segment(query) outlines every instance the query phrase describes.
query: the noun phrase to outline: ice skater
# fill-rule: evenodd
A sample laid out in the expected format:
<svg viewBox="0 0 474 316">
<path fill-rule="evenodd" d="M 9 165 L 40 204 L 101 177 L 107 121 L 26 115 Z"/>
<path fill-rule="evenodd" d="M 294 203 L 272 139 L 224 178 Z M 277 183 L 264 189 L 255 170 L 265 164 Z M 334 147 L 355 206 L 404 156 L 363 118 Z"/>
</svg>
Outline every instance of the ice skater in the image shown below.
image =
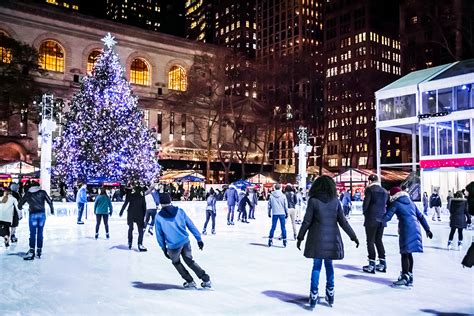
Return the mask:
<svg viewBox="0 0 474 316">
<path fill-rule="evenodd" d="M 288 213 L 290 221 L 292 226 L 294 239 L 296 240 L 297 233 L 296 226 L 296 210 L 297 198 L 295 193 L 291 184 L 287 184 L 285 188 L 285 196 L 287 200 L 288 204 Z"/>
<path fill-rule="evenodd" d="M 212 220 L 212 224 L 211 233 L 214 234 L 216 233 L 215 230 L 216 206 L 216 196 L 214 191 L 213 188 L 211 188 L 206 199 L 206 218 L 202 234 L 205 235 L 207 234 L 207 231 L 206 231 L 208 223 L 210 219 Z"/>
<path fill-rule="evenodd" d="M 248 219 L 255 219 L 255 211 L 257 204 L 258 206 L 258 201 L 257 190 L 254 188 L 249 190 L 249 194 L 248 196 L 251 204 L 250 207 Z"/>
<path fill-rule="evenodd" d="M 271 247 L 273 244 L 273 238 L 277 223 L 279 220 L 282 233 L 283 242 L 283 246 L 286 247 L 287 245 L 287 236 L 285 224 L 285 221 L 288 216 L 288 202 L 285 195 L 281 192 L 281 184 L 277 183 L 274 187 L 275 189 L 270 195 L 268 203 L 268 215 L 272 220 L 272 225 L 269 234 L 268 246 Z"/>
<path fill-rule="evenodd" d="M 13 220 L 11 226 L 11 243 L 16 243 L 18 242 L 18 238 L 16 236 L 16 230 L 19 225 L 19 222 L 22 218 L 22 212 L 20 212 L 17 208 L 17 210 L 14 214 Z M 18 183 L 11 183 L 10 188 L 11 193 L 14 198 L 19 202 L 21 198 L 21 196 L 19 192 L 20 187 Z"/>
<path fill-rule="evenodd" d="M 428 216 L 428 211 L 429 201 L 428 197 L 427 192 L 424 192 L 423 195 L 422 199 L 423 205 L 423 212 L 425 216 Z"/>
<path fill-rule="evenodd" d="M 341 200 L 343 207 L 344 213 L 347 218 L 350 218 L 350 214 L 352 203 L 351 198 L 351 194 L 349 189 L 348 189 L 342 194 L 342 198 Z"/>
<path fill-rule="evenodd" d="M 327 176 L 319 176 L 310 187 L 308 204 L 302 225 L 297 236 L 297 248 L 299 249 L 307 231 L 309 231 L 305 246 L 304 257 L 313 259 L 313 267 L 311 277 L 310 296 L 309 301 L 311 307 L 314 308 L 318 302 L 318 292 L 320 272 L 324 262 L 326 272 L 326 291 L 325 291 L 327 303 L 332 306 L 334 302 L 334 275 L 333 260 L 340 260 L 344 258 L 344 247 L 339 228 L 339 225 L 355 244 L 359 246 L 358 238 L 348 222 L 342 209 L 341 204 L 337 196 L 336 185 L 333 179 Z"/>
<path fill-rule="evenodd" d="M 452 243 L 455 232 L 458 230 L 458 250 L 462 250 L 463 240 L 463 231 L 467 226 L 467 217 L 469 216 L 467 204 L 467 200 L 465 200 L 461 191 L 455 193 L 454 197 L 450 198 L 448 207 L 450 214 L 450 226 L 451 230 L 449 236 L 447 248 L 450 250 L 452 249 Z"/>
<path fill-rule="evenodd" d="M 127 213 L 128 235 L 128 245 L 130 250 L 132 248 L 133 236 L 133 228 L 134 222 L 137 226 L 138 232 L 138 250 L 141 252 L 145 252 L 148 250 L 143 246 L 144 224 L 144 219 L 146 211 L 146 204 L 145 199 L 141 192 L 141 188 L 139 186 L 135 186 L 131 194 L 127 194 L 125 201 L 119 214 L 121 217 L 124 211 L 128 207 Z"/>
<path fill-rule="evenodd" d="M 225 198 L 227 202 L 228 209 L 227 220 L 227 225 L 234 225 L 234 210 L 236 205 L 237 205 L 239 198 L 236 187 L 235 186 L 231 184 L 225 193 Z"/>
<path fill-rule="evenodd" d="M 35 256 L 35 246 L 37 249 L 36 255 L 39 259 L 42 255 L 43 243 L 43 232 L 46 220 L 45 205 L 48 204 L 52 215 L 54 214 L 54 209 L 52 201 L 46 191 L 40 189 L 40 186 L 38 182 L 32 181 L 28 190 L 18 204 L 18 209 L 21 211 L 24 204 L 27 203 L 29 206 L 29 229 L 30 233 L 29 242 L 29 250 L 23 260 L 34 260 Z"/>
<path fill-rule="evenodd" d="M 162 206 L 161 210 L 156 217 L 155 227 L 157 240 L 165 256 L 172 261 L 173 265 L 181 276 L 185 281 L 183 288 L 196 288 L 196 284 L 188 271 L 180 261 L 180 257 L 182 257 L 187 266 L 193 270 L 198 277 L 202 281 L 201 286 L 204 288 L 211 288 L 210 276 L 193 260 L 191 246 L 187 230 L 188 228 L 197 240 L 199 249 L 202 250 L 204 246 L 200 233 L 192 221 L 181 208 L 171 205 L 171 196 L 167 193 L 160 193 L 160 201 Z"/>
<path fill-rule="evenodd" d="M 442 205 L 441 199 L 439 195 L 438 194 L 438 190 L 434 190 L 431 196 L 430 197 L 429 204 L 430 208 L 434 208 L 433 216 L 432 217 L 432 221 L 435 221 L 435 216 L 437 216 L 437 220 L 440 221 L 441 221 L 440 213 L 440 209 Z"/>
<path fill-rule="evenodd" d="M 5 247 L 9 247 L 10 243 L 10 228 L 12 224 L 14 216 L 18 209 L 18 202 L 16 198 L 12 195 L 10 189 L 8 189 L 3 192 L 3 196 L 0 201 L 0 236 L 4 238 Z"/>
<path fill-rule="evenodd" d="M 94 212 L 96 216 L 95 240 L 97 240 L 99 236 L 99 230 L 102 219 L 105 227 L 106 235 L 107 240 L 110 238 L 109 231 L 109 227 L 108 222 L 109 216 L 111 216 L 113 212 L 112 204 L 110 198 L 107 194 L 106 190 L 103 188 L 101 188 L 98 195 L 95 200 L 94 205 Z"/>
<path fill-rule="evenodd" d="M 159 200 L 159 196 L 158 191 L 157 193 L 155 189 L 152 185 L 145 194 L 146 211 L 145 220 L 145 230 L 148 225 L 148 233 L 153 236 L 153 230 L 157 209 L 160 203 Z"/>
<path fill-rule="evenodd" d="M 241 219 L 242 223 L 249 223 L 247 219 L 247 205 L 249 205 L 249 210 L 251 207 L 251 202 L 249 198 L 248 197 L 248 193 L 244 192 L 242 192 L 238 205 L 239 218 L 241 215 Z"/>
<path fill-rule="evenodd" d="M 395 213 L 399 221 L 398 226 L 402 271 L 400 277 L 392 285 L 396 287 L 413 286 L 413 270 L 414 262 L 412 253 L 417 252 L 423 252 L 422 237 L 419 222 L 422 225 L 428 238 L 432 239 L 433 235 L 425 218 L 415 205 L 411 200 L 407 192 L 402 191 L 400 187 L 393 187 L 390 191 L 390 203 L 387 211 L 383 219 L 386 222 L 390 221 Z"/>
<path fill-rule="evenodd" d="M 80 184 L 80 188 L 77 193 L 76 197 L 77 209 L 78 211 L 77 224 L 80 225 L 84 224 L 83 220 L 82 222 L 82 218 L 84 210 L 87 206 L 87 186 L 85 183 L 81 183 L 83 184 Z"/>
<path fill-rule="evenodd" d="M 297 199 L 296 207 L 296 221 L 295 219 L 296 224 L 301 224 L 301 212 L 303 208 L 303 198 L 304 200 L 303 192 L 302 188 L 299 188 L 296 194 L 296 201 Z"/>
</svg>

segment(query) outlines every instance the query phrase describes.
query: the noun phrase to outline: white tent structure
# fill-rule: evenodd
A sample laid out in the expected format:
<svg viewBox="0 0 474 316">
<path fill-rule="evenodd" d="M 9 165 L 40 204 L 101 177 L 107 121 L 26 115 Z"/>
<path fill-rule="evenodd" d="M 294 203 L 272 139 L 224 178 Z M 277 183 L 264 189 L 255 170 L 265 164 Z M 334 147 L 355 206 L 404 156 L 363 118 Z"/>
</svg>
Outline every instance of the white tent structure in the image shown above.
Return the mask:
<svg viewBox="0 0 474 316">
<path fill-rule="evenodd" d="M 14 162 L 6 164 L 0 166 L 0 173 L 16 175 L 23 174 L 30 174 L 39 170 L 40 169 L 28 163 L 20 161 L 16 161 L 18 162 Z"/>
</svg>

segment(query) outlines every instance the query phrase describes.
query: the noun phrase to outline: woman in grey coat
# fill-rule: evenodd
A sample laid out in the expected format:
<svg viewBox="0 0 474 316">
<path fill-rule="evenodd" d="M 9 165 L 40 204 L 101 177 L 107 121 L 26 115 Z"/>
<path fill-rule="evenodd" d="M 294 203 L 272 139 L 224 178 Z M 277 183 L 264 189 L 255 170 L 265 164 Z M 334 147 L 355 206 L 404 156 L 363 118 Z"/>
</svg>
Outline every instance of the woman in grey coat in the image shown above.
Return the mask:
<svg viewBox="0 0 474 316">
<path fill-rule="evenodd" d="M 325 266 L 327 283 L 326 286 L 326 299 L 328 304 L 332 305 L 334 301 L 334 269 L 331 261 L 343 259 L 344 255 L 343 242 L 339 229 L 339 225 L 358 247 L 359 243 L 357 236 L 347 221 L 337 195 L 335 183 L 333 179 L 327 176 L 321 176 L 314 181 L 309 192 L 310 199 L 309 199 L 304 219 L 297 238 L 297 246 L 299 250 L 302 242 L 307 231 L 309 230 L 304 252 L 304 256 L 313 259 L 313 267 L 311 279 L 310 300 L 310 306 L 315 308 L 318 298 L 318 286 L 320 273 L 323 261 Z"/>
</svg>

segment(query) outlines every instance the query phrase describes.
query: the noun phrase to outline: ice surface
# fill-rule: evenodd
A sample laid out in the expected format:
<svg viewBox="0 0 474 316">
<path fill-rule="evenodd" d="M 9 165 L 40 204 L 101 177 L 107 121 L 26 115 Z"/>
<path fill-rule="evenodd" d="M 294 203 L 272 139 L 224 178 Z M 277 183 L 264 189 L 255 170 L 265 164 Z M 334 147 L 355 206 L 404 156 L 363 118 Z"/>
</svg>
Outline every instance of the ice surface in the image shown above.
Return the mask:
<svg viewBox="0 0 474 316">
<path fill-rule="evenodd" d="M 205 248 L 199 252 L 196 241 L 192 239 L 193 253 L 196 261 L 211 275 L 214 290 L 181 290 L 182 280 L 169 261 L 163 255 L 154 238 L 146 234 L 144 244 L 150 251 L 140 254 L 136 249 L 136 231 L 133 251 L 127 249 L 127 227 L 125 217 L 119 218 L 116 211 L 110 222 L 111 240 L 106 240 L 102 225 L 99 240 L 94 240 L 95 221 L 90 215 L 85 225 L 77 226 L 74 217 L 48 217 L 45 229 L 45 241 L 42 259 L 26 262 L 20 257 L 28 250 L 28 231 L 27 218 L 23 219 L 18 230 L 19 243 L 7 249 L 0 245 L 0 315 L 25 314 L 54 315 L 146 315 L 304 315 L 310 313 L 306 307 L 312 261 L 303 257 L 291 239 L 286 249 L 281 247 L 281 241 L 275 240 L 275 247 L 266 247 L 270 221 L 266 213 L 265 202 L 261 202 L 256 212 L 257 219 L 249 224 L 237 222 L 235 226 L 226 226 L 225 204 L 218 202 L 217 234 L 204 236 Z M 362 243 L 358 250 L 344 235 L 346 258 L 335 263 L 335 304 L 333 308 L 320 304 L 313 313 L 320 315 L 448 315 L 474 315 L 474 269 L 463 269 L 460 263 L 473 233 L 465 231 L 465 246 L 463 252 L 445 250 L 449 230 L 446 213 L 441 223 L 428 221 L 434 234 L 434 240 L 424 239 L 425 253 L 414 255 L 414 287 L 410 290 L 394 289 L 389 286 L 398 276 L 400 271 L 396 219 L 389 226 L 384 237 L 388 259 L 388 272 L 371 275 L 361 272 L 361 266 L 366 264 L 365 236 L 361 216 L 353 216 L 350 222 Z M 205 217 L 203 203 L 184 201 L 183 205 L 201 231 Z M 324 291 L 325 277 L 323 271 L 320 282 L 320 292 Z M 292 236 L 291 225 L 287 224 L 288 235 Z"/>
</svg>

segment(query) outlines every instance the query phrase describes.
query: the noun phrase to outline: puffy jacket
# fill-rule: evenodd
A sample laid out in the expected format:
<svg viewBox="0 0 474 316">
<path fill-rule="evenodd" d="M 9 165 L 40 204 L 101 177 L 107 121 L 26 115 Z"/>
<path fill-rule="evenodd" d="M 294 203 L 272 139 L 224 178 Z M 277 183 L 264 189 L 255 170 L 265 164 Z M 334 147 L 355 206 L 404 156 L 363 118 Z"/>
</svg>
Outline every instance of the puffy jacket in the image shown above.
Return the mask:
<svg viewBox="0 0 474 316">
<path fill-rule="evenodd" d="M 127 216 L 127 224 L 136 223 L 143 223 L 146 212 L 146 206 L 145 199 L 140 193 L 136 192 L 132 194 L 127 194 L 126 199 L 119 214 L 121 216 L 128 205 Z"/>
<path fill-rule="evenodd" d="M 206 206 L 206 210 L 210 210 L 214 213 L 216 213 L 216 198 L 215 194 L 210 194 L 207 198 L 206 200 L 207 204 Z"/>
<path fill-rule="evenodd" d="M 288 213 L 288 202 L 285 195 L 283 194 L 281 190 L 274 190 L 270 195 L 269 201 L 268 204 L 268 212 L 269 216 L 272 215 L 285 215 L 285 217 Z"/>
<path fill-rule="evenodd" d="M 466 186 L 466 190 L 468 193 L 467 201 L 469 214 L 474 216 L 474 181 L 472 181 Z"/>
<path fill-rule="evenodd" d="M 296 207 L 297 201 L 296 194 L 292 191 L 291 191 L 284 192 L 288 202 L 288 208 L 292 209 Z"/>
<path fill-rule="evenodd" d="M 442 205 L 441 199 L 439 195 L 434 193 L 430 196 L 429 206 L 430 208 L 435 207 L 441 207 Z"/>
<path fill-rule="evenodd" d="M 453 228 L 461 228 L 463 229 L 467 227 L 467 216 L 469 215 L 467 207 L 467 200 L 463 198 L 451 198 L 450 201 L 449 205 L 450 219 L 450 227 Z"/>
<path fill-rule="evenodd" d="M 39 186 L 34 186 L 29 188 L 27 192 L 21 199 L 18 205 L 18 208 L 21 209 L 26 202 L 29 206 L 29 213 L 45 213 L 45 206 L 46 202 L 49 205 L 51 213 L 54 214 L 54 209 L 52 201 L 48 195 L 45 190 L 41 190 Z"/>
<path fill-rule="evenodd" d="M 232 185 L 231 184 L 227 190 L 226 189 L 225 196 L 226 201 L 227 199 L 227 204 L 230 206 L 237 204 L 239 200 L 239 197 L 236 188 Z"/>
<path fill-rule="evenodd" d="M 304 252 L 304 256 L 308 258 L 329 259 L 336 260 L 343 259 L 344 255 L 344 250 L 343 243 L 339 228 L 339 225 L 352 240 L 356 240 L 357 236 L 345 218 L 339 199 L 337 197 L 331 198 L 323 194 L 319 194 L 309 199 L 303 222 L 297 237 L 298 240 L 303 240 L 306 233 L 309 229 Z"/>
<path fill-rule="evenodd" d="M 76 198 L 76 203 L 87 203 L 87 193 L 85 188 L 80 188 L 77 193 Z"/>
<path fill-rule="evenodd" d="M 377 183 L 373 183 L 365 189 L 363 205 L 364 225 L 368 227 L 380 225 L 378 224 L 383 223 L 386 225 L 383 221 L 383 217 L 385 213 L 387 204 L 389 197 L 388 192 Z"/>
<path fill-rule="evenodd" d="M 426 232 L 430 231 L 430 228 L 425 218 L 415 205 L 411 200 L 408 193 L 404 192 L 400 192 L 391 197 L 391 202 L 384 217 L 384 221 L 387 222 L 391 220 L 394 214 L 396 214 L 399 221 L 398 225 L 399 237 L 399 243 L 400 253 L 404 253 L 423 252 L 422 237 L 420 226 L 418 222 L 420 222 Z"/>
<path fill-rule="evenodd" d="M 111 201 L 108 195 L 104 194 L 99 194 L 101 195 L 98 195 L 94 203 L 94 213 L 100 215 L 112 214 L 113 213 L 113 209 Z"/>
<path fill-rule="evenodd" d="M 189 235 L 186 228 L 188 228 L 194 236 L 198 242 L 202 240 L 199 231 L 191 220 L 182 209 L 172 205 L 165 205 L 157 215 L 155 219 L 155 228 L 157 241 L 162 249 L 178 249 L 189 242 Z"/>
<path fill-rule="evenodd" d="M 6 202 L 4 203 L 0 203 L 0 221 L 7 222 L 11 224 L 13 221 L 14 212 L 16 211 L 18 207 L 18 203 L 17 199 L 10 194 L 8 194 L 8 198 Z"/>
</svg>

